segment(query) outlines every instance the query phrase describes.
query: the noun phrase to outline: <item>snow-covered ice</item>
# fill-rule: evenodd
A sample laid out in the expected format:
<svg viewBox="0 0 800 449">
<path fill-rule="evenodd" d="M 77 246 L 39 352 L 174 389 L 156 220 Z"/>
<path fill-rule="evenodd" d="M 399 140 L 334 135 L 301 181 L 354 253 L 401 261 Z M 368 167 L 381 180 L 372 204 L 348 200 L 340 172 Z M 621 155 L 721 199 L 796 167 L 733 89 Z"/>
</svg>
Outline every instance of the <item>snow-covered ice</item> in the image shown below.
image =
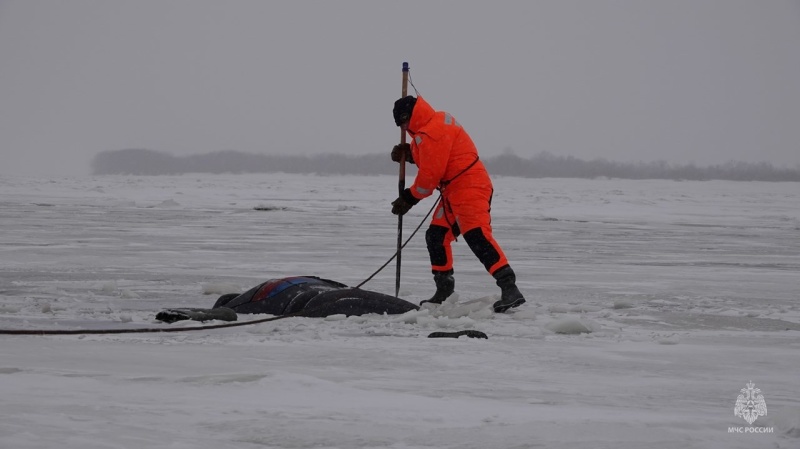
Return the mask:
<svg viewBox="0 0 800 449">
<path fill-rule="evenodd" d="M 332 317 L 328 319 L 289 318 L 251 326 L 179 333 L 64 336 L 0 336 L 0 448 L 531 448 L 799 448 L 800 438 L 800 186 L 795 183 L 757 183 L 495 178 L 493 217 L 495 236 L 509 257 L 529 302 L 511 314 L 495 315 L 489 309 L 499 290 L 461 239 L 454 245 L 457 295 L 440 308 L 394 316 Z M 269 278 L 311 274 L 356 286 L 386 261 L 395 250 L 397 222 L 388 205 L 396 195 L 397 179 L 391 176 L 197 175 L 156 177 L 117 176 L 54 178 L 0 177 L 0 329 L 91 329 L 172 326 L 154 321 L 155 312 L 166 307 L 210 307 L 220 293 L 243 291 Z M 401 297 L 417 302 L 433 292 L 422 228 L 403 253 Z M 751 427 L 733 412 L 737 396 L 750 380 L 761 390 L 769 410 L 751 426 L 773 430 L 765 434 L 730 432 Z M 468 329 L 484 331 L 490 339 L 427 339 L 430 332 Z M 363 287 L 394 294 L 394 263 Z M 414 208 L 404 219 L 406 238 L 434 202 L 430 198 Z"/>
</svg>

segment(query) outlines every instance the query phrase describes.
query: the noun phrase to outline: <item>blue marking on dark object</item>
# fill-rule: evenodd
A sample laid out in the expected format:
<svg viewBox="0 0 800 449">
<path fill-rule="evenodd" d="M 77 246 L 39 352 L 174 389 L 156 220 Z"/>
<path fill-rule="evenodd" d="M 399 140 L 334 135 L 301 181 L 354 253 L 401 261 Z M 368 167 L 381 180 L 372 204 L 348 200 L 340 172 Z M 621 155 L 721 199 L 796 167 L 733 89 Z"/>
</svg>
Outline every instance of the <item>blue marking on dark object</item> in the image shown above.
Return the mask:
<svg viewBox="0 0 800 449">
<path fill-rule="evenodd" d="M 259 301 L 270 298 L 295 285 L 299 285 L 309 283 L 312 279 L 305 277 L 291 277 L 289 278 L 277 279 L 264 285 L 256 295 L 254 295 L 253 301 Z"/>
</svg>

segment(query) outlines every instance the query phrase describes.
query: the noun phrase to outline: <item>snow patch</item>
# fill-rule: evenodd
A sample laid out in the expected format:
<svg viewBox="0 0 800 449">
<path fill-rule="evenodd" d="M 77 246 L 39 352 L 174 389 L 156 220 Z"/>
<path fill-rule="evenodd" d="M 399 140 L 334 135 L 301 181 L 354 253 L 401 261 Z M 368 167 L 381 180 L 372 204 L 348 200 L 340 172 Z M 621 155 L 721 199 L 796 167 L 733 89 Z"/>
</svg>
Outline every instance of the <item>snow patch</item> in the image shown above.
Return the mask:
<svg viewBox="0 0 800 449">
<path fill-rule="evenodd" d="M 474 326 L 476 323 L 475 319 L 465 315 L 455 316 L 450 316 L 441 312 L 437 309 L 433 310 L 423 309 L 407 312 L 401 315 L 393 316 L 390 319 L 390 323 L 396 323 L 415 324 L 424 328 L 461 328 Z"/>
<path fill-rule="evenodd" d="M 561 314 L 565 313 L 569 313 L 571 309 L 569 306 L 561 304 L 555 304 L 547 307 L 547 310 L 551 313 L 557 313 Z"/>
<path fill-rule="evenodd" d="M 242 293 L 242 289 L 238 286 L 228 283 L 223 283 L 209 283 L 202 285 L 202 294 L 207 295 L 216 294 L 221 295 L 235 293 Z"/>
<path fill-rule="evenodd" d="M 545 327 L 552 332 L 559 334 L 573 334 L 592 333 L 593 331 L 592 326 L 587 322 L 583 322 L 586 321 L 573 317 L 565 317 L 567 318 L 562 318 L 547 324 Z"/>
<path fill-rule="evenodd" d="M 152 209 L 154 207 L 159 208 L 174 208 L 182 206 L 176 201 L 172 199 L 168 199 L 163 201 L 157 205 L 155 206 L 151 206 Z"/>
<path fill-rule="evenodd" d="M 526 308 L 523 304 L 523 306 L 517 309 L 510 309 L 514 311 L 510 316 L 515 320 L 535 320 L 536 316 L 535 311 L 531 308 Z M 469 316 L 473 317 L 472 315 Z"/>
<path fill-rule="evenodd" d="M 120 291 L 120 296 L 121 298 L 130 299 L 139 299 L 140 297 L 139 295 L 132 291 L 127 289 L 124 289 Z"/>
</svg>

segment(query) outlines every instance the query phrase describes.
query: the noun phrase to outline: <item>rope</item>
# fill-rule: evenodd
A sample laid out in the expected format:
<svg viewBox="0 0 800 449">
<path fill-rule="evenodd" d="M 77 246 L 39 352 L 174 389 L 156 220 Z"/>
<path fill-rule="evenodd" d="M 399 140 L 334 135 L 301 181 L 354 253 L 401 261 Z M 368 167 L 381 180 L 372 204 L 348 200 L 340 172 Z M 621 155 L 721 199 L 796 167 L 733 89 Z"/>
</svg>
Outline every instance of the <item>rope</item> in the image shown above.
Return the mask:
<svg viewBox="0 0 800 449">
<path fill-rule="evenodd" d="M 409 69 L 408 76 L 408 80 L 415 92 L 418 97 L 420 95 L 412 80 L 410 71 Z"/>
<path fill-rule="evenodd" d="M 111 329 L 86 329 L 82 330 L 78 329 L 64 330 L 12 330 L 0 329 L 0 335 L 75 335 L 98 334 L 150 333 L 161 333 L 176 332 L 193 331 L 217 329 L 242 326 L 268 322 L 291 317 L 303 316 L 299 313 L 285 315 L 243 322 L 238 322 L 215 325 L 204 326 L 182 327 L 149 328 Z M 316 309 L 314 309 L 305 312 L 310 312 Z"/>
<path fill-rule="evenodd" d="M 408 238 L 401 246 L 399 250 L 394 253 L 388 260 L 371 275 L 366 279 L 355 287 L 353 288 L 359 288 L 365 284 L 386 267 L 391 261 L 395 259 L 400 251 L 406 246 L 419 230 L 423 224 L 427 219 L 442 199 L 441 193 L 437 200 L 420 223 Z"/>
</svg>

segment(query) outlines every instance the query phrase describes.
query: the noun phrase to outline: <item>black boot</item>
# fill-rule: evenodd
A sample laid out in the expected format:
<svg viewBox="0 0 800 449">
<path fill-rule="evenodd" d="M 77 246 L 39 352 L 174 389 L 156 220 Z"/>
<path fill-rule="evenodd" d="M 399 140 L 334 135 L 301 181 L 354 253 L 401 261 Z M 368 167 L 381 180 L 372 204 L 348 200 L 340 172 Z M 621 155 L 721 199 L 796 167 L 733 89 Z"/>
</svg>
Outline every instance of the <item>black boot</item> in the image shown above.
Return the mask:
<svg viewBox="0 0 800 449">
<path fill-rule="evenodd" d="M 455 283 L 453 275 L 454 271 L 452 269 L 447 271 L 434 271 L 434 279 L 436 286 L 436 291 L 430 299 L 422 301 L 420 305 L 427 303 L 442 304 L 449 296 L 453 294 Z"/>
<path fill-rule="evenodd" d="M 510 266 L 507 266 L 494 273 L 493 277 L 496 279 L 496 283 L 501 289 L 501 299 L 493 304 L 494 313 L 502 313 L 511 308 L 517 307 L 526 302 L 524 298 L 515 284 L 516 279 L 515 274 Z"/>
</svg>

